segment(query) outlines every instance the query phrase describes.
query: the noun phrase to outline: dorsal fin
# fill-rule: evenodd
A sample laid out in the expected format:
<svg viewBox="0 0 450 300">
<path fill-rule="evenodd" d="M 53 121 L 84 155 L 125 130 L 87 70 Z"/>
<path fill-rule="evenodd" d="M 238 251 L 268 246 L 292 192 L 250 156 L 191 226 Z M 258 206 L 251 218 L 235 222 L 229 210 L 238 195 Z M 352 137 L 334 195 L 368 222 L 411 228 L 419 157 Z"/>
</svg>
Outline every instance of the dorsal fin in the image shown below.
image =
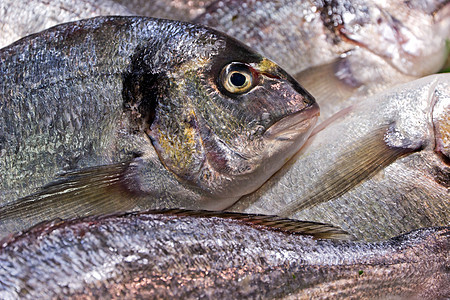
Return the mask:
<svg viewBox="0 0 450 300">
<path fill-rule="evenodd" d="M 352 96 L 362 84 L 355 79 L 350 68 L 351 64 L 348 59 L 351 52 L 344 57 L 340 57 L 329 63 L 318 66 L 314 66 L 304 70 L 294 75 L 295 79 L 316 98 L 321 105 L 326 101 L 326 105 L 332 105 L 340 102 Z"/>
<path fill-rule="evenodd" d="M 145 213 L 161 214 L 177 216 L 199 217 L 200 218 L 206 217 L 210 218 L 213 217 L 236 220 L 247 224 L 261 227 L 268 229 L 280 231 L 291 234 L 309 235 L 317 239 L 354 240 L 353 236 L 340 228 L 329 224 L 291 219 L 283 218 L 278 216 L 255 214 L 248 214 L 232 212 L 198 210 L 173 209 L 165 209 L 161 210 L 152 210 Z"/>
<path fill-rule="evenodd" d="M 277 216 L 216 211 L 197 210 L 175 209 L 159 209 L 139 212 L 117 213 L 107 215 L 95 216 L 65 220 L 58 218 L 51 221 L 45 221 L 33 226 L 25 231 L 15 234 L 10 235 L 0 240 L 0 249 L 9 246 L 7 245 L 28 236 L 38 236 L 52 231 L 57 228 L 69 226 L 78 222 L 96 222 L 110 218 L 119 217 L 135 216 L 153 214 L 157 214 L 175 218 L 182 217 L 213 218 L 218 218 L 234 220 L 243 224 L 257 227 L 261 229 L 280 231 L 288 234 L 292 234 L 310 236 L 316 239 L 351 240 L 356 239 L 351 235 L 337 226 L 321 223 L 282 218 Z"/>
</svg>

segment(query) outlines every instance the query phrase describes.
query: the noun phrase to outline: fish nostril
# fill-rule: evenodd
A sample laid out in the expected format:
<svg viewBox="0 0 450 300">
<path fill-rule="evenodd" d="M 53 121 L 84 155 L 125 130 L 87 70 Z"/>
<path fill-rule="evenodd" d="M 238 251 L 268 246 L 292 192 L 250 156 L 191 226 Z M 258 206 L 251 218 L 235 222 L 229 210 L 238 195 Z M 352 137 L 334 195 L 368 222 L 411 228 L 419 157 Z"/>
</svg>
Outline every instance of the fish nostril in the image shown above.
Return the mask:
<svg viewBox="0 0 450 300">
<path fill-rule="evenodd" d="M 306 106 L 313 106 L 317 105 L 315 98 L 298 82 L 293 78 L 291 76 L 287 75 L 287 79 L 290 84 L 292 85 L 293 89 L 301 95 L 303 96 L 303 101 Z"/>
</svg>

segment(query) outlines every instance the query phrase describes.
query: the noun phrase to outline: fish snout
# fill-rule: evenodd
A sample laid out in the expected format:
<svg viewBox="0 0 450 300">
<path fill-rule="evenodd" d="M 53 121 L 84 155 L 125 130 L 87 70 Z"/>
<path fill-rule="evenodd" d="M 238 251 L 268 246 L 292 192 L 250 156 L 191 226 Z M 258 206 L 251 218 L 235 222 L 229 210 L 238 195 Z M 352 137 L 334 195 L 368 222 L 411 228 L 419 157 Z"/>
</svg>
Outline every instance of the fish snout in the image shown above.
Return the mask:
<svg viewBox="0 0 450 300">
<path fill-rule="evenodd" d="M 320 108 L 314 97 L 293 78 L 280 68 L 278 67 L 271 73 L 282 79 L 284 83 L 284 94 L 286 97 L 285 101 L 284 114 L 278 116 L 267 130 L 264 135 L 267 138 L 279 140 L 296 140 L 307 134 L 308 136 L 310 134 L 310 130 L 315 124 L 320 113 Z"/>
</svg>

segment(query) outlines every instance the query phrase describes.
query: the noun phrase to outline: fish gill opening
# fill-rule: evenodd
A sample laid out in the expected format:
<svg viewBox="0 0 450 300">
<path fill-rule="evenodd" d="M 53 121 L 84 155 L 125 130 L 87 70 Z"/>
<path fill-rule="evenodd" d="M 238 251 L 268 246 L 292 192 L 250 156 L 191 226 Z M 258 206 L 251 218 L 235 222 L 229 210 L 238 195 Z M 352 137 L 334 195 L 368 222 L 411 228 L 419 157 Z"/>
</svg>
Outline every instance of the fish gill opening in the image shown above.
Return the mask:
<svg viewBox="0 0 450 300">
<path fill-rule="evenodd" d="M 146 129 L 149 129 L 155 119 L 156 111 L 158 104 L 158 96 L 160 92 L 158 85 L 158 75 L 138 72 L 131 72 L 123 75 L 123 85 L 122 94 L 124 111 L 130 113 L 129 119 L 132 133 L 141 132 Z"/>
</svg>

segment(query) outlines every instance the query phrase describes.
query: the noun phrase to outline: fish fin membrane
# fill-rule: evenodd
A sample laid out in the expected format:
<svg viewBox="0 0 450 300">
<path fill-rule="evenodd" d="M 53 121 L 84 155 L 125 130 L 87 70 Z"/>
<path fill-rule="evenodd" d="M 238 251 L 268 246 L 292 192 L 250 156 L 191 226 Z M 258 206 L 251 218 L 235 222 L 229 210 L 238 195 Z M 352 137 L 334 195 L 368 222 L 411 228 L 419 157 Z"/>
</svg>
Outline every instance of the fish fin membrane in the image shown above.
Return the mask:
<svg viewBox="0 0 450 300">
<path fill-rule="evenodd" d="M 317 101 L 321 106 L 325 104 L 333 106 L 332 105 L 337 102 L 339 103 L 353 95 L 361 84 L 353 76 L 350 69 L 348 61 L 348 57 L 341 57 L 329 63 L 308 68 L 298 73 L 294 76 L 297 81 L 314 96 Z"/>
<path fill-rule="evenodd" d="M 215 217 L 225 219 L 229 219 L 238 221 L 248 225 L 255 226 L 266 229 L 280 231 L 291 234 L 307 235 L 317 239 L 353 240 L 354 236 L 343 230 L 339 227 L 328 224 L 290 219 L 284 218 L 277 216 L 254 214 L 248 214 L 232 212 L 198 210 L 172 209 L 164 209 L 162 210 L 153 210 L 148 212 L 160 214 L 171 215 L 178 217 L 185 216 L 189 217 L 210 218 Z"/>
<path fill-rule="evenodd" d="M 370 178 L 402 156 L 421 150 L 421 146 L 416 146 L 411 148 L 393 147 L 387 145 L 384 139 L 392 123 L 374 131 L 371 135 L 352 145 L 352 149 L 345 152 L 339 156 L 333 168 L 327 171 L 322 177 L 317 180 L 317 184 L 302 198 L 290 203 L 278 213 L 281 216 L 289 216 L 293 215 L 297 212 L 331 200 L 341 196 L 351 190 L 358 185 Z"/>
<path fill-rule="evenodd" d="M 128 189 L 129 181 L 133 180 L 129 162 L 93 167 L 67 173 L 62 175 L 60 179 L 41 188 L 39 192 L 17 200 L 0 208 L 0 225 L 17 223 L 21 223 L 17 229 L 20 230 L 27 228 L 26 224 L 37 223 L 46 220 L 51 220 L 57 218 L 65 219 L 89 215 L 110 213 L 123 211 L 132 209 L 135 205 L 136 196 L 132 191 Z"/>
</svg>

